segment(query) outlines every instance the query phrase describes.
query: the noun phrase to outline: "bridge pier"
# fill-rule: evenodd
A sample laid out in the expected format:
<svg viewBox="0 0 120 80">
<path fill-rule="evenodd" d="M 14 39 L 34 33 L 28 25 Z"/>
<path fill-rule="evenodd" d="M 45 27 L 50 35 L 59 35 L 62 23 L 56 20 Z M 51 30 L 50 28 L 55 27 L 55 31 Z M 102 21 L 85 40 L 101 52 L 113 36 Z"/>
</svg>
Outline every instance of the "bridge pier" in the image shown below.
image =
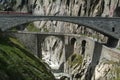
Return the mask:
<svg viewBox="0 0 120 80">
<path fill-rule="evenodd" d="M 43 41 L 41 40 L 43 39 L 39 39 L 42 37 L 38 34 L 36 34 L 36 39 L 37 37 L 36 42 L 36 53 L 39 58 L 42 59 L 42 46 L 41 45 Z"/>
<path fill-rule="evenodd" d="M 119 40 L 120 39 L 116 39 L 112 37 L 108 37 L 107 46 L 110 47 L 114 48 L 117 47 Z"/>
</svg>

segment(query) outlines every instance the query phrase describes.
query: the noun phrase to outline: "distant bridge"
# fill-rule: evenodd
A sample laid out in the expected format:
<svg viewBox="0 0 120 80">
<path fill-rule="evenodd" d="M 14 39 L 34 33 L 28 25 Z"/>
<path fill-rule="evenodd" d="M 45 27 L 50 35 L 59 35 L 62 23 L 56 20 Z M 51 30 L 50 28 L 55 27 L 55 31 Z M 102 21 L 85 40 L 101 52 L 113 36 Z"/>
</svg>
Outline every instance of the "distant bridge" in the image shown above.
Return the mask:
<svg viewBox="0 0 120 80">
<path fill-rule="evenodd" d="M 120 22 L 120 18 L 110 18 L 94 17 L 79 17 L 75 16 L 77 17 L 73 16 L 75 17 L 71 16 L 42 16 L 26 15 L 9 15 L 5 14 L 7 15 L 0 15 L 0 29 L 3 31 L 5 31 L 15 26 L 26 23 L 36 21 L 48 21 L 52 20 L 55 21 L 59 21 L 68 22 L 76 24 L 83 25 L 89 28 L 99 32 L 109 37 L 108 42 L 108 44 L 109 42 L 111 46 L 111 43 L 114 47 L 116 45 L 120 37 L 120 26 L 119 28 Z"/>
</svg>

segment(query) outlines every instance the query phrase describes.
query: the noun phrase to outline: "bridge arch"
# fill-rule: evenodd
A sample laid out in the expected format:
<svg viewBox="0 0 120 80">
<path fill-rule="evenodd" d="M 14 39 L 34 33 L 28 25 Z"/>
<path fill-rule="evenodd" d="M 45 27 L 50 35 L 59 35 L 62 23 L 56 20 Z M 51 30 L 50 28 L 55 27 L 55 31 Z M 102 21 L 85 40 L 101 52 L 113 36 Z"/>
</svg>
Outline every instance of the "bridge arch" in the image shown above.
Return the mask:
<svg viewBox="0 0 120 80">
<path fill-rule="evenodd" d="M 70 40 L 71 44 L 72 46 L 73 44 L 73 47 L 76 41 L 76 38 L 71 38 L 71 42 Z"/>
<path fill-rule="evenodd" d="M 99 32 L 107 36 L 112 36 L 110 37 L 118 38 L 118 33 L 115 33 L 119 30 L 117 29 L 118 27 L 116 26 L 120 24 L 119 22 L 119 18 L 108 18 L 110 19 L 97 17 L 96 18 L 94 17 L 79 17 L 75 16 L 77 17 L 73 16 L 41 16 L 25 15 L 9 15 L 3 16 L 3 15 L 1 16 L 0 14 L 1 19 L 0 20 L 1 24 L 0 25 L 0 29 L 4 31 L 18 25 L 27 23 L 35 21 L 57 21 L 68 22 L 70 23 L 82 25 L 89 28 Z M 111 31 L 113 30 L 113 26 L 116 31 L 115 32 Z"/>
<path fill-rule="evenodd" d="M 1 24 L 0 25 L 0 29 L 3 31 L 5 31 L 13 27 L 18 25 L 23 24 L 30 22 L 37 21 L 52 21 L 50 20 L 57 21 L 69 22 L 72 23 L 82 25 L 89 28 L 101 33 L 109 37 L 109 38 L 115 40 L 113 41 L 117 41 L 117 42 L 114 43 L 117 43 L 118 42 L 119 38 L 120 38 L 120 28 L 116 26 L 120 25 L 120 19 L 118 18 L 108 18 L 110 19 L 97 17 L 96 18 L 92 17 L 81 17 L 65 16 L 41 16 L 25 15 L 20 16 L 18 15 L 5 15 L 7 16 L 2 15 L 2 17 L 0 14 L 0 20 Z"/>
</svg>

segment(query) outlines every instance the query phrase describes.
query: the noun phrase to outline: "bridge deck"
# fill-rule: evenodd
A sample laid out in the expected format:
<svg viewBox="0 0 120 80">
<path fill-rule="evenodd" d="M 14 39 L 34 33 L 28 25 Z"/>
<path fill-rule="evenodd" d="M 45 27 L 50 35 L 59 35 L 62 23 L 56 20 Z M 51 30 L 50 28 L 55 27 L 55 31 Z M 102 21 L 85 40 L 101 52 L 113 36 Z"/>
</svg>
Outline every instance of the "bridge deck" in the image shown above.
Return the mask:
<svg viewBox="0 0 120 80">
<path fill-rule="evenodd" d="M 81 35 L 75 34 L 70 33 L 72 34 L 70 34 L 57 32 L 48 32 L 50 33 L 46 32 L 28 32 L 20 31 L 16 32 L 12 31 L 12 32 L 7 31 L 7 32 L 4 33 L 11 33 L 12 34 L 13 33 L 18 34 L 16 33 L 21 34 L 30 34 L 37 35 L 35 34 L 44 35 L 57 36 L 67 36 L 74 37 L 72 36 L 77 37 L 81 37 Z"/>
<path fill-rule="evenodd" d="M 4 31 L 18 25 L 30 22 L 37 21 L 59 21 L 68 22 L 76 24 L 82 25 L 94 30 L 99 32 L 105 35 L 113 38 L 118 39 L 120 38 L 120 26 L 119 28 L 120 22 L 120 18 L 116 17 L 115 18 L 111 18 L 95 17 L 86 17 L 70 16 L 42 16 L 26 15 L 20 15 L 16 14 L 18 15 L 0 15 L 0 29 Z"/>
</svg>

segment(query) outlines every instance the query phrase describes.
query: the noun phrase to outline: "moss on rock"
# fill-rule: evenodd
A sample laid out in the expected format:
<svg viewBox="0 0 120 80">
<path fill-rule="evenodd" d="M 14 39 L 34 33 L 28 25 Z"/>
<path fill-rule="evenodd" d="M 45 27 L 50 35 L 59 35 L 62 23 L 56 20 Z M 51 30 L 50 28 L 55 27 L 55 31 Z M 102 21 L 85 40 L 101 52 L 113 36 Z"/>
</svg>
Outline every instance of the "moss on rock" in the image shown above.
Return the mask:
<svg viewBox="0 0 120 80">
<path fill-rule="evenodd" d="M 81 55 L 79 54 L 74 54 L 70 57 L 69 64 L 71 67 L 72 67 L 76 65 L 76 66 L 81 65 L 83 60 Z"/>
<path fill-rule="evenodd" d="M 26 27 L 28 31 L 33 32 L 40 32 L 41 30 L 35 27 L 33 23 L 29 23 L 27 27 Z"/>
</svg>

